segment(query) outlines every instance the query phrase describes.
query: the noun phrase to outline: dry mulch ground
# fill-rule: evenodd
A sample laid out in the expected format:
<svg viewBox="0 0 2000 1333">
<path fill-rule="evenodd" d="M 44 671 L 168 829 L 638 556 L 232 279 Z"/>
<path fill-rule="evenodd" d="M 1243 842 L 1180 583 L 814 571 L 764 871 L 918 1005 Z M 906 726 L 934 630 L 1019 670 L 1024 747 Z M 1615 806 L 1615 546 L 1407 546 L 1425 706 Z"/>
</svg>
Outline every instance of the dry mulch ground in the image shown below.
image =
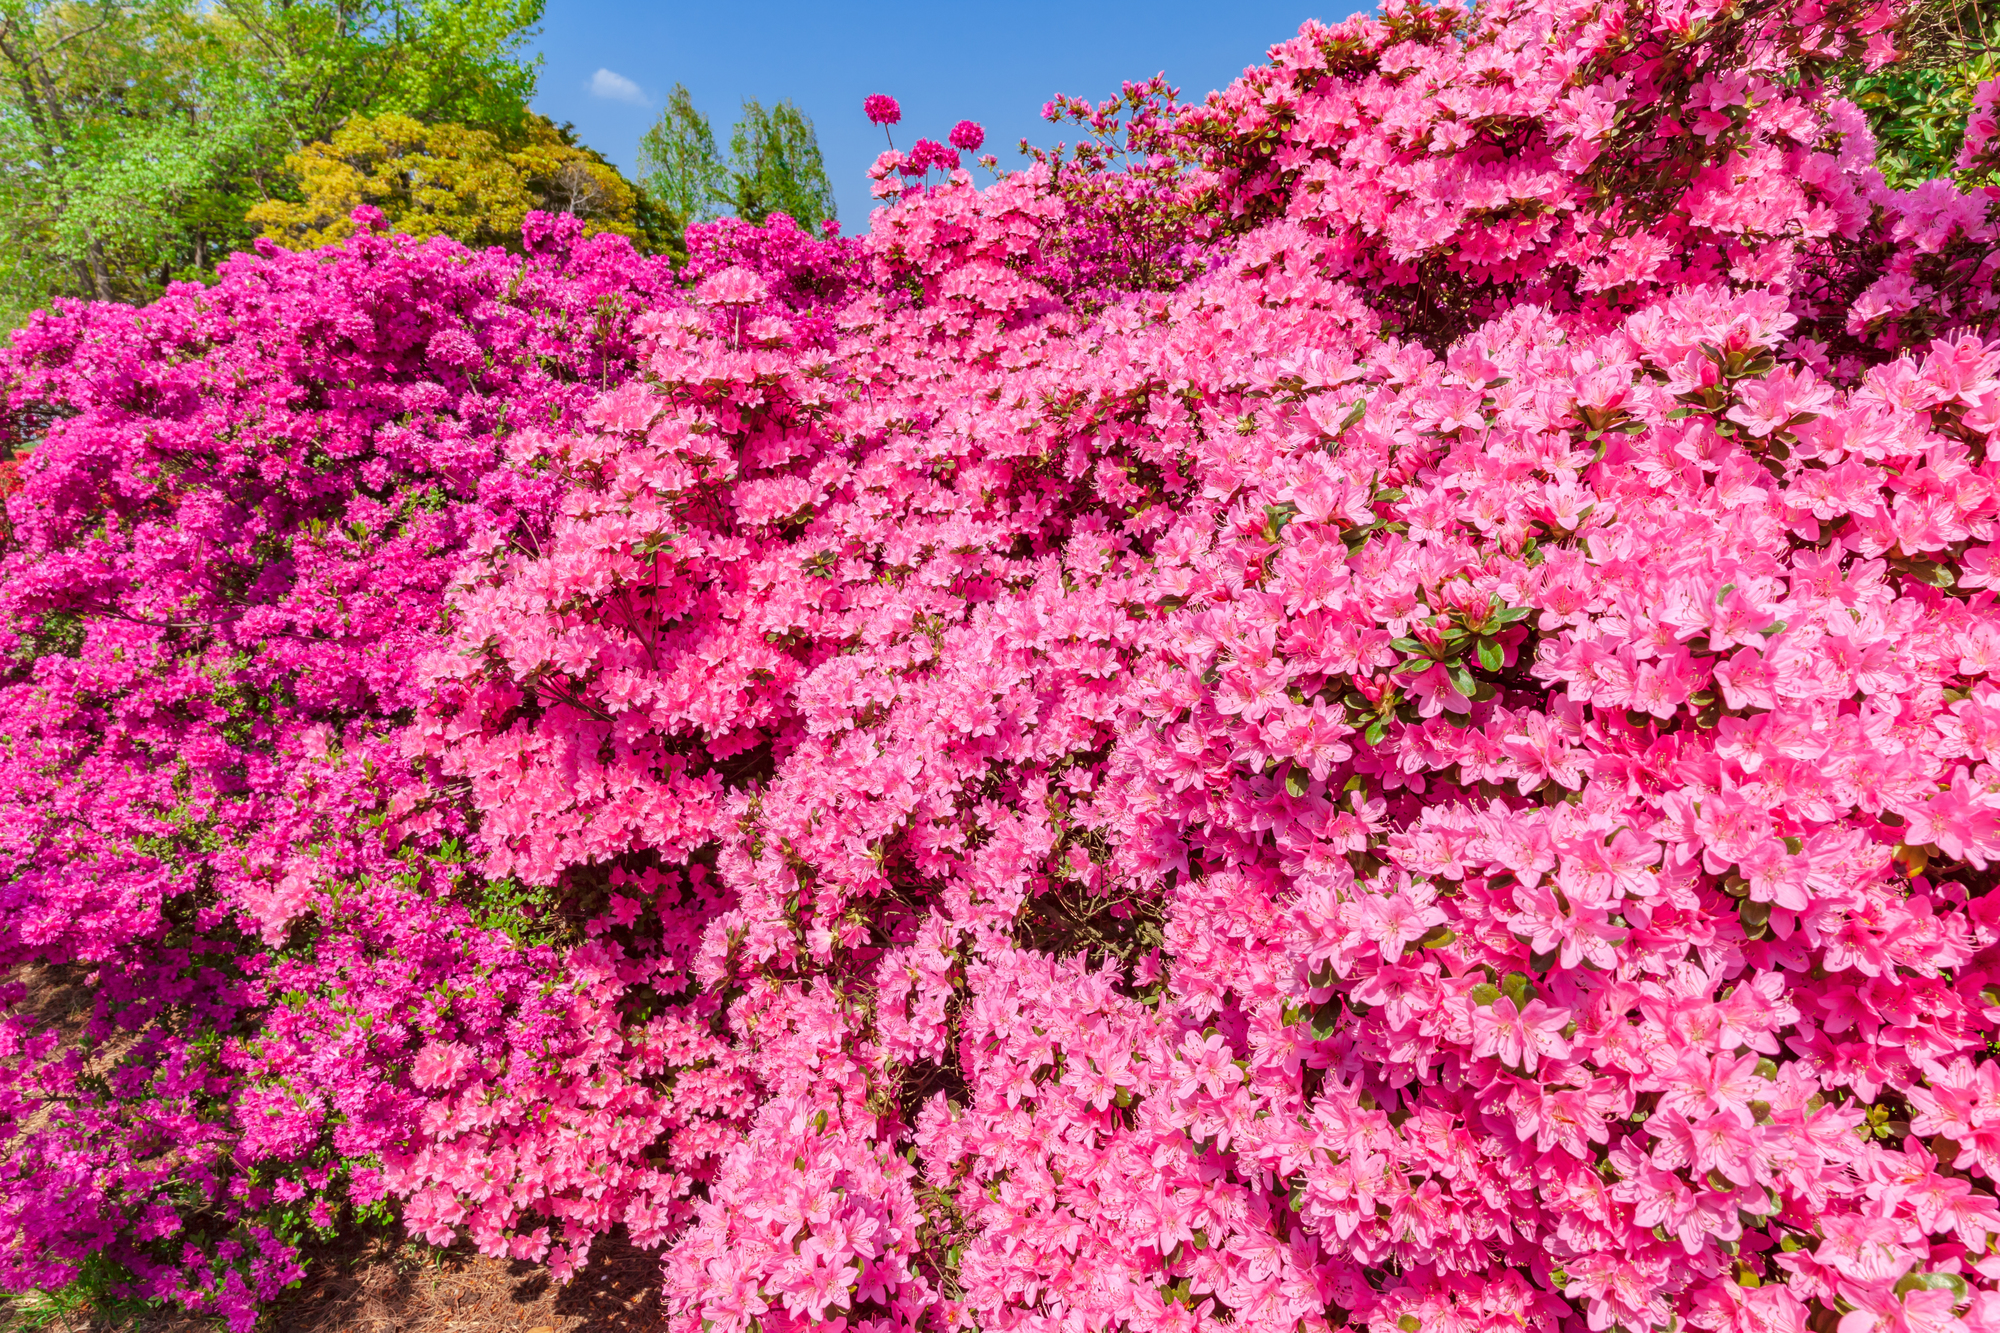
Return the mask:
<svg viewBox="0 0 2000 1333">
<path fill-rule="evenodd" d="M 271 1333 L 534 1333 L 655 1333 L 665 1327 L 656 1300 L 660 1276 L 659 1255 L 601 1241 L 593 1250 L 593 1263 L 567 1287 L 557 1287 L 541 1266 L 412 1244 L 392 1245 L 377 1241 L 365 1244 L 352 1259 L 319 1262 L 299 1289 L 286 1295 L 268 1317 Z M 142 1333 L 196 1333 L 184 1320 L 177 1329 L 165 1325 Z"/>
<path fill-rule="evenodd" d="M 604 1238 L 593 1247 L 592 1264 L 567 1287 L 557 1287 L 540 1265 L 489 1258 L 460 1250 L 445 1251 L 377 1236 L 314 1255 L 305 1282 L 279 1299 L 259 1324 L 259 1333 L 659 1333 L 665 1326 L 657 1304 L 660 1257 Z M 75 1315 L 37 1318 L 32 1310 L 17 1308 L 11 1320 L 0 1314 L 0 1326 L 83 1333 L 219 1333 L 220 1321 L 161 1316 L 129 1322 Z"/>
</svg>

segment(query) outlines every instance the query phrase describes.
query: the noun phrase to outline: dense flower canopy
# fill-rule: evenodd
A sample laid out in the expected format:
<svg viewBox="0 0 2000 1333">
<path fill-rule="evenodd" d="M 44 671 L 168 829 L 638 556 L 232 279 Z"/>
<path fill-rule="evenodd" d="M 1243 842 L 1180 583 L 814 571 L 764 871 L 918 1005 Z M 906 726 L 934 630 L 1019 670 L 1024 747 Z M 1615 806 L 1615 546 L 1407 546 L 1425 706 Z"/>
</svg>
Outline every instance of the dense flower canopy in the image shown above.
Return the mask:
<svg viewBox="0 0 2000 1333">
<path fill-rule="evenodd" d="M 144 311 L 71 308 L 23 332 L 3 365 L 21 471 L 0 578 L 9 673 L 0 689 L 0 954 L 92 972 L 91 1041 L 65 1049 L 21 1011 L 1 1035 L 0 1284 L 52 1287 L 85 1275 L 250 1323 L 313 1235 L 391 1205 L 412 1234 L 574 1270 L 610 1231 L 659 1250 L 674 1329 L 1647 1330 L 2000 1332 L 2000 559 L 2000 347 L 1992 193 L 1940 181 L 1892 192 L 1833 73 L 1892 58 L 1896 13 L 1868 4 L 1495 2 L 1309 24 L 1223 93 L 1181 109 L 1157 80 L 1104 104 L 1052 103 L 1085 139 L 987 187 L 878 162 L 880 209 L 863 241 L 727 223 L 694 232 L 684 273 L 536 216 L 524 258 L 368 234 L 314 255 L 270 250 Z M 1982 92 L 1963 161 L 1990 153 L 1992 94 Z"/>
</svg>

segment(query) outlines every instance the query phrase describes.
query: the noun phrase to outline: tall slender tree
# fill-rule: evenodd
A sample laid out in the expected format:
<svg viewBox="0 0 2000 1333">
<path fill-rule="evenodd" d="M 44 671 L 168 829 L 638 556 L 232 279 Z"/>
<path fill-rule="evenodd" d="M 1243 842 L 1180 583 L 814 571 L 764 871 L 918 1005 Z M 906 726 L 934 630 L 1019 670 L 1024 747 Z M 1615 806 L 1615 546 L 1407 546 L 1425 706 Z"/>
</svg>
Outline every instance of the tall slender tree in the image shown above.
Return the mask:
<svg viewBox="0 0 2000 1333">
<path fill-rule="evenodd" d="M 711 220 L 728 200 L 725 185 L 727 175 L 708 117 L 696 108 L 686 87 L 676 82 L 658 121 L 642 136 L 638 150 L 642 185 L 687 223 Z"/>
<path fill-rule="evenodd" d="M 695 106 L 685 86 L 675 84 L 658 121 L 642 136 L 640 147 L 642 182 L 649 192 L 689 222 L 705 221 L 726 212 L 759 224 L 772 212 L 784 212 L 809 229 L 838 216 L 833 194 L 812 121 L 787 98 L 767 109 L 755 99 L 744 102 L 742 118 L 733 127 L 727 156 L 719 150 L 709 118 Z"/>
<path fill-rule="evenodd" d="M 808 229 L 837 216 L 834 198 L 812 122 L 789 100 L 781 100 L 767 111 L 756 99 L 744 102 L 742 118 L 732 130 L 731 149 L 735 212 L 746 220 L 761 223 L 771 212 L 785 212 Z"/>
</svg>

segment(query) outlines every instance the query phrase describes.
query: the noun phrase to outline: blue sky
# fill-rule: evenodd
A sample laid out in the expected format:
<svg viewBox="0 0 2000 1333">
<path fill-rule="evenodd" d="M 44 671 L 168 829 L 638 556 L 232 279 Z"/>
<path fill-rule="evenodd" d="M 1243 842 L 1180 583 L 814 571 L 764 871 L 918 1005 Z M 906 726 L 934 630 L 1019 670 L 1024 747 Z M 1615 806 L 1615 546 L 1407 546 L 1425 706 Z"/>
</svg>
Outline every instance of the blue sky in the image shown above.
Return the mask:
<svg viewBox="0 0 2000 1333">
<path fill-rule="evenodd" d="M 1058 137 L 1037 113 L 1055 92 L 1100 98 L 1163 70 L 1189 101 L 1226 84 L 1309 17 L 1334 21 L 1356 10 L 1354 0 L 1329 5 L 1312 0 L 1098 1 L 1031 0 L 985 5 L 937 3 L 646 3 L 642 0 L 549 0 L 537 48 L 545 59 L 535 108 L 559 121 L 574 122 L 583 140 L 629 171 L 638 141 L 676 80 L 686 85 L 724 143 L 745 97 L 771 103 L 788 96 L 815 122 L 846 233 L 865 230 L 870 209 L 865 170 L 884 145 L 881 130 L 865 121 L 860 104 L 869 92 L 891 93 L 904 108 L 895 143 L 906 150 L 917 137 L 940 138 L 962 117 L 979 121 L 1003 166 L 1019 164 L 1018 139 L 1047 143 Z"/>
</svg>

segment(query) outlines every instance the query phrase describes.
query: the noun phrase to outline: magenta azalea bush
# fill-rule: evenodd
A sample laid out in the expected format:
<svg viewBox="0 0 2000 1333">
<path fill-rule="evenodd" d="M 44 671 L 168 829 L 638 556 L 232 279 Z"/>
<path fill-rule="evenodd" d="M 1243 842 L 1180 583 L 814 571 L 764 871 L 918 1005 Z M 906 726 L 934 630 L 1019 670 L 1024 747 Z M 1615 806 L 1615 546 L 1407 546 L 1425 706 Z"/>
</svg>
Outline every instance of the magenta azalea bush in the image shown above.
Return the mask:
<svg viewBox="0 0 2000 1333">
<path fill-rule="evenodd" d="M 2000 459 L 2000 188 L 1887 189 L 1836 72 L 1893 59 L 1898 15 L 1884 4 L 1493 2 L 1308 25 L 1225 92 L 1183 108 L 1157 80 L 1104 104 L 1051 104 L 1084 138 L 989 186 L 877 164 L 883 207 L 861 241 L 725 222 L 693 234 L 686 271 L 536 217 L 524 258 L 372 233 L 312 255 L 266 251 L 142 311 L 77 306 L 37 319 L 0 363 L 19 478 L 0 564 L 0 958 L 86 977 L 97 1007 L 82 1041 L 36 1024 L 17 984 L 0 1044 L 0 1285 L 172 1301 L 248 1329 L 318 1236 L 392 1213 L 412 1235 L 575 1271 L 606 1235 L 657 1251 L 675 1333 L 854 1329 L 2000 1332 Z"/>
</svg>

